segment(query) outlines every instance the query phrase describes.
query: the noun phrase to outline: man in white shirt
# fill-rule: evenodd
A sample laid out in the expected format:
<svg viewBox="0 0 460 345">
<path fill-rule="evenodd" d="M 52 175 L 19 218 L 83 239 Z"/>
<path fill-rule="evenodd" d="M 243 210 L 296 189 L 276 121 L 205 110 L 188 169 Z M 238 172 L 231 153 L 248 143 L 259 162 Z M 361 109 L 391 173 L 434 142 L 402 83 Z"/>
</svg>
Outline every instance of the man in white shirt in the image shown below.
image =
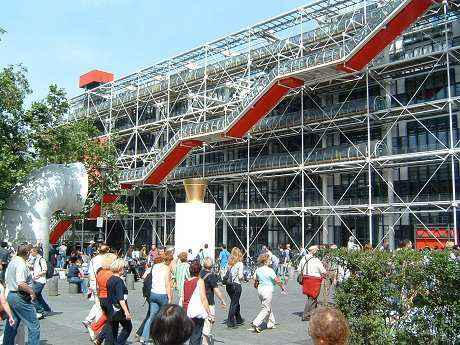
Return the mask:
<svg viewBox="0 0 460 345">
<path fill-rule="evenodd" d="M 325 276 L 327 272 L 319 258 L 315 257 L 315 255 L 319 249 L 319 247 L 315 245 L 308 248 L 308 252 L 302 259 L 299 264 L 298 269 L 299 273 L 301 272 L 305 276 L 310 276 L 319 278 Z M 307 299 L 302 317 L 302 321 L 308 321 L 312 312 L 317 307 L 318 303 L 317 301 L 318 300 L 306 295 Z"/>
<path fill-rule="evenodd" d="M 28 327 L 28 345 L 39 345 L 40 341 L 40 326 L 37 317 L 35 308 L 32 302 L 36 297 L 34 291 L 30 286 L 32 282 L 32 277 L 25 261 L 29 257 L 30 246 L 26 244 L 19 246 L 16 256 L 11 261 L 8 266 L 5 277 L 6 288 L 8 292 L 7 300 L 9 305 L 13 312 L 15 322 L 12 326 L 8 321 L 5 325 L 3 345 L 14 345 L 17 332 L 20 321 Z"/>
<path fill-rule="evenodd" d="M 64 268 L 66 258 L 67 248 L 67 247 L 64 242 L 63 242 L 61 246 L 59 247 L 58 252 L 59 253 L 58 262 L 57 266 L 60 268 Z"/>
<path fill-rule="evenodd" d="M 46 313 L 51 313 L 51 309 L 42 296 L 42 292 L 44 287 L 46 283 L 47 263 L 45 259 L 39 254 L 39 249 L 34 246 L 31 250 L 31 255 L 33 259 L 33 279 L 32 288 L 34 291 L 36 296 L 36 300 L 34 302 L 39 318 L 45 317 Z"/>
</svg>

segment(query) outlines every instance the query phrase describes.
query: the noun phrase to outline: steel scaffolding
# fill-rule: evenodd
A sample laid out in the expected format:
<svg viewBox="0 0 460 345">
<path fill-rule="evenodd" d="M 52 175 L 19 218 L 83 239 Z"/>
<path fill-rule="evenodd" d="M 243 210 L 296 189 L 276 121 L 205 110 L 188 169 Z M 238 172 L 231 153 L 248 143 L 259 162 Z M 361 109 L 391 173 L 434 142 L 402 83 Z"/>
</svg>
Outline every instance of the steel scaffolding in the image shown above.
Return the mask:
<svg viewBox="0 0 460 345">
<path fill-rule="evenodd" d="M 130 208 L 129 218 L 109 221 L 107 236 L 119 244 L 154 242 L 167 245 L 173 242 L 175 201 L 184 201 L 181 182 L 186 177 L 203 177 L 209 180 L 207 200 L 217 205 L 217 241 L 239 246 L 252 254 L 262 242 L 275 246 L 288 241 L 299 249 L 313 243 L 344 243 L 351 233 L 363 244 L 369 242 L 378 247 L 387 238 L 393 247 L 401 239 L 414 239 L 416 228 L 423 228 L 431 232 L 437 226 L 452 228 L 458 244 L 457 220 L 459 169 L 460 45 L 459 1 L 434 2 L 424 14 L 361 70 L 351 68 L 353 59 L 383 26 L 391 28 L 391 22 L 404 7 L 420 4 L 425 1 L 372 1 L 348 0 L 313 3 L 265 21 L 86 92 L 72 100 L 67 121 L 86 116 L 96 119 L 102 136 L 116 139 L 123 182 L 137 185 L 136 192 L 124 197 Z M 286 89 L 278 105 L 270 107 L 267 118 L 257 118 L 255 127 L 239 130 L 234 128 L 257 104 L 274 85 Z M 166 171 L 162 165 L 177 151 L 184 154 Z M 286 77 L 301 80 L 303 85 L 286 85 Z M 162 168 L 167 178 L 151 179 Z M 156 181 L 155 185 L 146 185 L 146 181 Z"/>
</svg>

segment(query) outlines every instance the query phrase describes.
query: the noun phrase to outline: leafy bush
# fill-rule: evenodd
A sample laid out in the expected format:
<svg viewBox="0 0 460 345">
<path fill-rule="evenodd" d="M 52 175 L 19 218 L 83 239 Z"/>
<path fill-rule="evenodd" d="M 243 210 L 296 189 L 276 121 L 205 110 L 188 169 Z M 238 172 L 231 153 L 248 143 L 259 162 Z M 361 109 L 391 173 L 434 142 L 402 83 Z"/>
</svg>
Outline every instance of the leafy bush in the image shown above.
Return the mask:
<svg viewBox="0 0 460 345">
<path fill-rule="evenodd" d="M 419 252 L 412 250 L 400 250 L 392 253 L 381 251 L 370 252 L 338 250 L 327 253 L 331 260 L 350 271 L 350 276 L 336 289 L 336 303 L 349 321 L 351 329 L 351 344 L 460 344 L 460 262 L 449 257 L 449 252 Z"/>
</svg>

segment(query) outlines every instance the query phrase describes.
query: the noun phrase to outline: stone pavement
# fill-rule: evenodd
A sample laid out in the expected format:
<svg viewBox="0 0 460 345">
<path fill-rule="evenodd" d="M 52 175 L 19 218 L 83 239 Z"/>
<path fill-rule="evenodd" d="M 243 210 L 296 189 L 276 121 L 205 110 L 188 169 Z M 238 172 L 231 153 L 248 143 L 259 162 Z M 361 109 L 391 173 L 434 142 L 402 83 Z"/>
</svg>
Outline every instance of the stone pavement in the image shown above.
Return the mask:
<svg viewBox="0 0 460 345">
<path fill-rule="evenodd" d="M 246 325 L 235 329 L 228 329 L 223 323 L 227 313 L 217 307 L 217 316 L 215 328 L 215 344 L 238 345 L 242 344 L 249 345 L 290 344 L 311 345 L 312 343 L 308 336 L 308 323 L 300 321 L 300 313 L 303 309 L 304 299 L 296 282 L 292 280 L 288 283 L 289 295 L 282 295 L 277 287 L 273 304 L 277 325 L 275 330 L 267 330 L 258 335 L 249 330 L 249 324 L 259 311 L 259 303 L 256 291 L 250 284 L 246 284 L 243 288 L 241 303 L 242 316 L 246 319 Z M 69 295 L 66 281 L 61 280 L 59 286 L 60 295 L 55 297 L 48 297 L 49 303 L 55 314 L 41 321 L 41 345 L 71 345 L 90 344 L 89 338 L 81 323 L 91 307 L 91 303 L 81 295 Z M 146 313 L 146 308 L 143 304 L 141 283 L 136 283 L 135 290 L 129 292 L 129 302 L 133 315 L 134 332 L 140 324 Z M 129 344 L 133 344 L 131 335 Z"/>
</svg>

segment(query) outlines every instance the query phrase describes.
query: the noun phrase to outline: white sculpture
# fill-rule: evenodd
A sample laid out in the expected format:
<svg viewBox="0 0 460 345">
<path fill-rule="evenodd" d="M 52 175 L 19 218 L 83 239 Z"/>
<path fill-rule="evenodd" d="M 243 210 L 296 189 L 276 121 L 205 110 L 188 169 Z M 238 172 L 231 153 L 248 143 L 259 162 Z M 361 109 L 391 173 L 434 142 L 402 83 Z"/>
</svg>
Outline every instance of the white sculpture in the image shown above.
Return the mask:
<svg viewBox="0 0 460 345">
<path fill-rule="evenodd" d="M 82 210 L 88 194 L 88 176 L 85 166 L 81 163 L 73 163 L 71 164 L 52 164 L 32 172 L 23 183 L 15 187 L 0 218 L 0 227 L 1 239 L 16 242 L 22 242 L 27 241 L 33 243 L 41 242 L 46 256 L 48 252 L 49 242 L 49 232 L 50 220 L 54 213 L 60 210 L 70 214 L 76 214 Z"/>
</svg>

